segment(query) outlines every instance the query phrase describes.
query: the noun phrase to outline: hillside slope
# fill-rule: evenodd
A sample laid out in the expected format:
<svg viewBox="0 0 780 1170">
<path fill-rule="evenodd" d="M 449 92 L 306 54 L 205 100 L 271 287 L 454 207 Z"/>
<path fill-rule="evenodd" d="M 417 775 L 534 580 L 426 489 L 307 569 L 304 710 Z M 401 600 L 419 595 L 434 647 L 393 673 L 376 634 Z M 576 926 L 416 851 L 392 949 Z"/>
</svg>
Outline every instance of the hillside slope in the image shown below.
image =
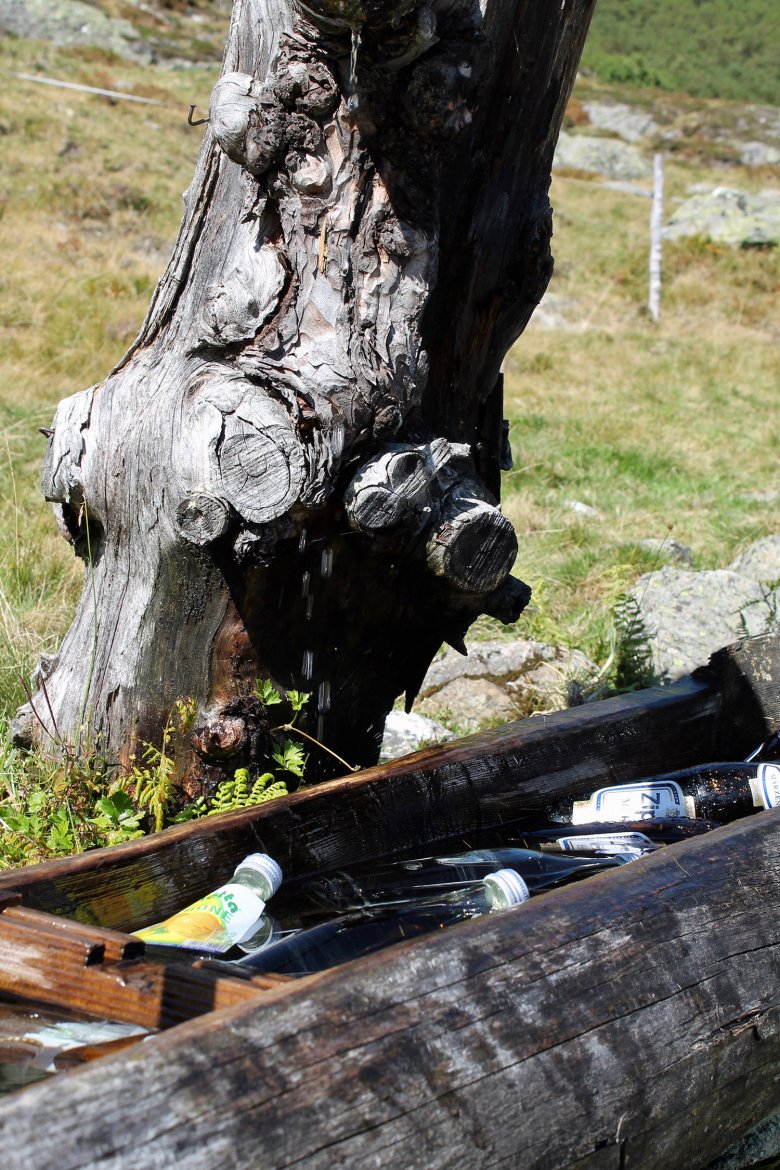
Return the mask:
<svg viewBox="0 0 780 1170">
<path fill-rule="evenodd" d="M 592 71 L 603 81 L 653 86 L 703 97 L 715 97 L 780 104 L 780 7 L 775 0 L 743 0 L 737 5 L 728 0 L 598 0 L 583 59 L 583 69 Z"/>
</svg>

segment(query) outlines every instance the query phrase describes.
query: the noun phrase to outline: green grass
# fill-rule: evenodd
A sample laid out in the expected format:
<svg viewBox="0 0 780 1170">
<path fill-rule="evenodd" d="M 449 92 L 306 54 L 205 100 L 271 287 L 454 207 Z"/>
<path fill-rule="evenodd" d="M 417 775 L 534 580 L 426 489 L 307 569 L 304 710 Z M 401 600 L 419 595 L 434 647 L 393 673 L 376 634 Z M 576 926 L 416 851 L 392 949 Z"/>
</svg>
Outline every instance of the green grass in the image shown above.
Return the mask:
<svg viewBox="0 0 780 1170">
<path fill-rule="evenodd" d="M 777 499 L 755 497 L 780 489 L 776 455 L 780 432 L 776 307 L 780 281 L 778 250 L 734 250 L 693 240 L 665 244 L 662 319 L 656 326 L 645 312 L 649 201 L 572 177 L 554 178 L 556 272 L 550 291 L 568 301 L 571 328 L 547 331 L 531 326 L 508 356 L 506 386 L 515 468 L 505 476 L 504 508 L 517 527 L 521 547 L 516 570 L 542 600 L 526 624 L 603 659 L 611 635 L 611 608 L 622 591 L 657 559 L 638 546 L 641 539 L 670 537 L 691 547 L 698 568 L 723 567 L 751 540 L 778 531 Z M 683 196 L 690 181 L 702 181 L 702 168 L 674 161 L 668 166 L 667 199 Z M 577 516 L 566 502 L 576 499 L 599 510 L 600 518 Z M 729 179 L 748 189 L 748 174 L 735 170 Z"/>
<path fill-rule="evenodd" d="M 598 0 L 583 58 L 583 69 L 593 71 L 604 82 L 658 87 L 704 97 L 714 97 L 780 104 L 780 75 L 777 64 L 780 53 L 780 10 L 774 0 L 743 0 L 738 5 L 726 0 Z"/>
<path fill-rule="evenodd" d="M 8 38 L 0 41 L 0 66 L 5 78 L 0 97 L 0 246 L 3 257 L 0 284 L 0 719 L 11 713 L 24 698 L 20 674 L 28 676 L 43 650 L 53 650 L 68 625 L 83 574 L 57 530 L 39 487 L 44 442 L 37 429 L 49 424 L 58 400 L 103 378 L 130 344 L 143 318 L 153 289 L 175 241 L 182 210 L 181 196 L 192 174 L 202 134 L 185 123 L 190 102 L 205 105 L 218 71 L 218 51 L 212 64 L 183 70 L 144 67 L 96 52 L 80 53 Z M 11 76 L 22 71 L 153 97 L 160 105 L 144 106 L 26 83 Z"/>
</svg>

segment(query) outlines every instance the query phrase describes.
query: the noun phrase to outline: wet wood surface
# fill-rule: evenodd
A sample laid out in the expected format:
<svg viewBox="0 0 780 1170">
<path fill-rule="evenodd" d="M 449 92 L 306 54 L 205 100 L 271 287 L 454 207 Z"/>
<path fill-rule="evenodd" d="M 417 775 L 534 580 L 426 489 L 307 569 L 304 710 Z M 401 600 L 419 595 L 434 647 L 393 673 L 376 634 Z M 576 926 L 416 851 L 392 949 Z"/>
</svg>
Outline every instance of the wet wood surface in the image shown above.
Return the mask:
<svg viewBox="0 0 780 1170">
<path fill-rule="evenodd" d="M 648 857 L 619 870 L 535 899 L 511 912 L 473 922 L 267 994 L 261 1004 L 216 1013 L 144 1042 L 142 1062 L 130 1050 L 31 1089 L 0 1108 L 5 1170 L 52 1167 L 142 1170 L 176 1165 L 193 1170 L 359 1167 L 374 1164 L 390 1170 L 521 1165 L 528 1170 L 576 1166 L 582 1170 L 696 1170 L 777 1106 L 774 1072 L 780 1052 L 780 816 L 772 811 Z"/>
<path fill-rule="evenodd" d="M 216 1009 L 153 1038 L 28 1089 L 0 1106 L 4 1170 L 66 1168 L 225 1170 L 380 1166 L 384 1169 L 523 1166 L 525 1170 L 699 1170 L 777 1108 L 776 1070 L 780 1045 L 780 809 L 664 849 L 611 873 L 535 898 L 513 911 L 488 917 L 306 979 L 264 984 L 260 994 L 230 978 L 222 999 L 199 982 L 216 973 L 197 968 L 150 982 L 144 960 L 110 962 L 103 973 L 119 972 L 148 1015 L 164 1000 L 170 1023 L 210 1004 Z M 271 805 L 170 830 L 152 839 L 0 876 L 0 918 L 28 931 L 38 923 L 33 906 L 54 903 L 73 912 L 80 902 L 106 925 L 178 908 L 228 875 L 243 852 L 261 848 L 276 854 L 293 875 L 495 824 L 567 794 L 704 760 L 744 754 L 771 730 L 776 692 L 778 637 L 753 640 L 716 657 L 697 679 L 506 727 L 350 777 Z M 72 963 L 98 977 L 108 949 L 121 956 L 107 932 L 81 929 L 72 936 L 78 945 L 104 945 L 103 959 L 84 966 L 90 951 L 74 949 Z"/>
</svg>

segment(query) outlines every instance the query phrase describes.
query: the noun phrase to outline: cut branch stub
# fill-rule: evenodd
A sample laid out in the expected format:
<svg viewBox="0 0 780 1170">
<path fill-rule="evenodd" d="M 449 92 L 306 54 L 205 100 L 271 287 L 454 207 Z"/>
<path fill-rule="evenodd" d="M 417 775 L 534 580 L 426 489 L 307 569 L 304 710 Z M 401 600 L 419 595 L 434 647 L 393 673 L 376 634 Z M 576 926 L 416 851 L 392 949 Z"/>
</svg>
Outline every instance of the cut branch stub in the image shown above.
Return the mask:
<svg viewBox="0 0 780 1170">
<path fill-rule="evenodd" d="M 216 540 L 227 532 L 231 525 L 232 513 L 227 501 L 206 490 L 190 492 L 179 504 L 176 513 L 176 523 L 180 533 L 189 542 L 202 547 Z"/>
<path fill-rule="evenodd" d="M 83 460 L 85 452 L 84 432 L 89 428 L 92 407 L 93 391 L 87 390 L 64 399 L 58 406 L 44 461 L 42 484 L 44 496 L 48 501 L 79 504 L 83 499 L 84 477 Z"/>
<path fill-rule="evenodd" d="M 243 165 L 247 165 L 247 133 L 250 127 L 258 122 L 258 103 L 260 83 L 248 73 L 232 72 L 226 74 L 219 79 L 212 92 L 209 105 L 209 125 L 220 146 L 230 159 Z"/>
<path fill-rule="evenodd" d="M 290 420 L 283 407 L 271 400 L 257 395 L 254 401 L 242 404 L 240 410 L 225 417 L 223 439 L 217 456 L 223 495 L 244 519 L 253 523 L 264 523 L 279 517 L 297 501 L 304 480 L 305 468 L 303 454 Z"/>
<path fill-rule="evenodd" d="M 483 493 L 475 491 L 471 496 L 462 488 L 456 493 L 452 493 L 446 503 L 442 523 L 427 542 L 426 557 L 429 568 L 436 576 L 443 577 L 458 590 L 475 593 L 493 592 L 507 579 L 517 554 L 517 538 L 511 523 L 496 507 L 479 497 Z"/>
<path fill-rule="evenodd" d="M 434 503 L 431 492 L 432 470 L 421 449 L 412 445 L 393 444 L 391 448 L 370 461 L 360 469 L 346 490 L 344 499 L 348 517 L 353 527 L 368 535 L 398 531 L 417 532 L 433 519 Z"/>
<path fill-rule="evenodd" d="M 191 741 L 196 750 L 202 758 L 219 760 L 237 755 L 246 746 L 248 735 L 245 720 L 239 716 L 213 713 L 206 720 L 204 724 L 193 731 Z"/>
</svg>

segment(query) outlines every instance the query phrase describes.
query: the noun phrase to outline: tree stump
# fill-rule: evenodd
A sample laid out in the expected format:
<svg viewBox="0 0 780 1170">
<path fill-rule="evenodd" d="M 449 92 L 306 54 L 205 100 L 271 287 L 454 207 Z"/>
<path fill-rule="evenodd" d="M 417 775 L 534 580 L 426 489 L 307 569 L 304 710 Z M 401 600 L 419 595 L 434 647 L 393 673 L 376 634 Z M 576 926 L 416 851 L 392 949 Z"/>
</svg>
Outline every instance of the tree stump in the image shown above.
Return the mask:
<svg viewBox="0 0 780 1170">
<path fill-rule="evenodd" d="M 236 0 L 222 76 L 212 95 L 204 141 L 174 253 L 135 344 L 104 382 L 60 403 L 48 442 L 43 484 L 64 536 L 86 562 L 84 591 L 72 627 L 45 670 L 43 687 L 16 721 L 18 740 L 99 753 L 119 767 L 161 736 L 178 699 L 194 699 L 197 720 L 176 742 L 176 780 L 188 796 L 208 790 L 237 767 L 260 768 L 267 757 L 269 731 L 252 695 L 256 678 L 313 693 L 300 726 L 356 765 L 376 760 L 386 714 L 401 693 L 410 705 L 441 642 L 457 645 L 480 612 L 516 621 L 531 591 L 511 575 L 518 541 L 498 507 L 499 469 L 506 457 L 500 364 L 542 296 L 551 275 L 549 181 L 554 147 L 592 11 L 593 0 L 538 6 L 517 0 Z M 313 747 L 309 775 L 321 779 L 342 767 Z"/>
</svg>

